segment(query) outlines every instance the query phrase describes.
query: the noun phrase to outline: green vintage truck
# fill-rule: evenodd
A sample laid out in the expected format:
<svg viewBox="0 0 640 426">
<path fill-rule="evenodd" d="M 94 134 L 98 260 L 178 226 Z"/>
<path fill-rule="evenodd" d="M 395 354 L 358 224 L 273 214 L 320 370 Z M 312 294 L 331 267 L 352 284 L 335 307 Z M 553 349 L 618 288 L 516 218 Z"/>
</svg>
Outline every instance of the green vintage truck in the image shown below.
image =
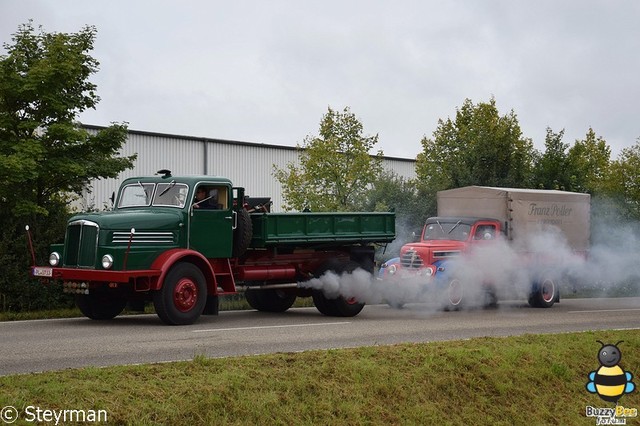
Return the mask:
<svg viewBox="0 0 640 426">
<path fill-rule="evenodd" d="M 356 299 L 340 296 L 333 299 L 320 290 L 314 290 L 301 284 L 328 271 L 349 272 L 359 268 L 373 272 L 375 244 L 387 244 L 395 238 L 395 215 L 391 213 L 270 213 L 268 198 L 257 204 L 227 178 L 211 176 L 172 176 L 170 171 L 161 169 L 156 176 L 128 178 L 121 184 L 112 211 L 76 215 L 69 220 L 64 243 L 52 245 L 48 266 L 32 266 L 31 275 L 47 282 L 54 280 L 62 281 L 64 291 L 75 295 L 76 304 L 85 316 L 98 320 L 113 319 L 128 305 L 141 310 L 146 302 L 152 302 L 162 322 L 173 325 L 192 324 L 203 314 L 218 314 L 218 297 L 243 291 L 249 304 L 259 311 L 282 312 L 291 307 L 297 297 L 311 297 L 320 313 L 332 316 L 356 316 L 365 306 Z"/>
</svg>

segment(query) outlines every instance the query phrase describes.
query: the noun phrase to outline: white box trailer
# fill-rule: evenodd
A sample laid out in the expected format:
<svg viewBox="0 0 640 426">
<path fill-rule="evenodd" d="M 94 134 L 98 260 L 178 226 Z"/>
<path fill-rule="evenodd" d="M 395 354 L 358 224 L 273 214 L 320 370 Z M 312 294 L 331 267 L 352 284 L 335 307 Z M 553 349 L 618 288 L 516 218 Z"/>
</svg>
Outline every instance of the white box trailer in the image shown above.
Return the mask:
<svg viewBox="0 0 640 426">
<path fill-rule="evenodd" d="M 523 239 L 544 227 L 552 226 L 558 228 L 564 235 L 570 248 L 576 252 L 587 252 L 589 248 L 590 234 L 590 194 L 553 190 L 543 190 L 472 186 L 437 192 L 437 208 L 439 217 L 453 216 L 490 218 L 499 220 L 503 225 L 507 238 L 512 241 Z"/>
</svg>

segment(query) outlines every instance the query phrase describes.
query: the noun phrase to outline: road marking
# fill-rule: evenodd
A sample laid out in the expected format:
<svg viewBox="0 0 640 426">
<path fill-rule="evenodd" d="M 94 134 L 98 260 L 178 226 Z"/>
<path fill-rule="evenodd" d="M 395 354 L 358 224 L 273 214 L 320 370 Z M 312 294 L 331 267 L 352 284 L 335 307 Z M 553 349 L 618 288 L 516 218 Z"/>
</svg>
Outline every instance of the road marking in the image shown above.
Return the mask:
<svg viewBox="0 0 640 426">
<path fill-rule="evenodd" d="M 282 325 L 266 326 L 238 327 L 234 328 L 210 329 L 193 330 L 191 331 L 197 333 L 200 332 L 212 332 L 227 331 L 250 330 L 268 329 L 275 328 L 280 328 L 301 327 L 318 326 L 341 325 L 348 324 L 351 322 L 333 322 L 331 323 L 321 323 L 299 324 Z"/>
<path fill-rule="evenodd" d="M 640 311 L 640 308 L 627 308 L 625 309 L 614 309 L 594 310 L 574 311 L 568 311 L 569 314 L 576 313 L 596 313 L 613 312 L 617 312 L 636 311 Z"/>
</svg>

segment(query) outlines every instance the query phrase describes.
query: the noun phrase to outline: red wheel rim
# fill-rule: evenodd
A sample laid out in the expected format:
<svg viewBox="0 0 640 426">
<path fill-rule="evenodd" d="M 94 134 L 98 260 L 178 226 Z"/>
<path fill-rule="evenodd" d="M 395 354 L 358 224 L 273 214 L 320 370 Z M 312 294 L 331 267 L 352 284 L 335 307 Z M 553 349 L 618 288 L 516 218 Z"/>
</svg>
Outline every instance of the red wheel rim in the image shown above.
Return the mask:
<svg viewBox="0 0 640 426">
<path fill-rule="evenodd" d="M 181 278 L 174 289 L 173 298 L 175 307 L 182 312 L 187 312 L 193 308 L 196 304 L 198 299 L 198 288 L 195 282 L 188 278 Z"/>
<path fill-rule="evenodd" d="M 554 282 L 550 279 L 546 279 L 542 284 L 541 292 L 542 298 L 545 303 L 550 303 L 553 299 L 555 295 L 555 286 Z"/>
<path fill-rule="evenodd" d="M 354 305 L 359 303 L 358 302 L 355 297 L 350 297 L 352 298 L 345 298 L 346 303 L 350 305 Z"/>
<path fill-rule="evenodd" d="M 449 297 L 449 301 L 451 305 L 456 306 L 460 304 L 463 296 L 463 292 L 461 284 L 459 280 L 455 279 L 449 283 L 449 288 L 448 293 Z"/>
</svg>

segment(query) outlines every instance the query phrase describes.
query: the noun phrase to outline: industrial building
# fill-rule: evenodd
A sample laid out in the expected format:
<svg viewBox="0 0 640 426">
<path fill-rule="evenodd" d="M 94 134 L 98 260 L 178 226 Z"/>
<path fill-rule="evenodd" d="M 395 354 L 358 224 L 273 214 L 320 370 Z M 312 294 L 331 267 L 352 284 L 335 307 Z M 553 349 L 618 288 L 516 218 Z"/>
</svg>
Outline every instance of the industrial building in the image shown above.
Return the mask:
<svg viewBox="0 0 640 426">
<path fill-rule="evenodd" d="M 284 203 L 280 184 L 273 175 L 274 165 L 282 169 L 289 163 L 298 164 L 298 149 L 294 147 L 248 142 L 176 135 L 133 130 L 129 130 L 127 140 L 121 151 L 122 156 L 138 155 L 133 168 L 122 172 L 117 179 L 106 179 L 96 180 L 91 183 L 91 188 L 84 193 L 80 208 L 101 210 L 111 207 L 111 196 L 118 188 L 121 181 L 128 177 L 154 174 L 161 169 L 170 169 L 174 175 L 214 175 L 229 177 L 235 185 L 245 187 L 247 195 L 255 197 L 271 197 L 273 202 L 272 211 L 281 211 Z M 384 157 L 383 168 L 405 178 L 415 178 L 415 159 Z M 83 125 L 89 132 L 95 133 L 104 127 Z"/>
</svg>

